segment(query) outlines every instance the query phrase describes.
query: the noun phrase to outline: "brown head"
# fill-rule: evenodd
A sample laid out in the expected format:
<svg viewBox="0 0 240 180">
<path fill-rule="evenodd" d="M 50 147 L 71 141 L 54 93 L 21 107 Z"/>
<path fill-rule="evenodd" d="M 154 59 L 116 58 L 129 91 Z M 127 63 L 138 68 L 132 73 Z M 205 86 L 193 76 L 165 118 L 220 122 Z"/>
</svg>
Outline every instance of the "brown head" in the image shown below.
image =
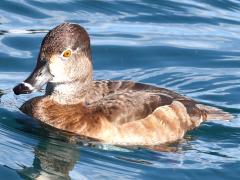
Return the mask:
<svg viewBox="0 0 240 180">
<path fill-rule="evenodd" d="M 42 42 L 36 66 L 34 70 L 28 78 L 13 89 L 15 94 L 21 94 L 30 93 L 34 91 L 39 90 L 42 86 L 48 82 L 57 83 L 70 83 L 76 81 L 84 82 L 92 79 L 92 71 L 91 52 L 89 35 L 84 28 L 76 24 L 64 23 L 59 25 L 50 31 L 44 38 Z"/>
</svg>

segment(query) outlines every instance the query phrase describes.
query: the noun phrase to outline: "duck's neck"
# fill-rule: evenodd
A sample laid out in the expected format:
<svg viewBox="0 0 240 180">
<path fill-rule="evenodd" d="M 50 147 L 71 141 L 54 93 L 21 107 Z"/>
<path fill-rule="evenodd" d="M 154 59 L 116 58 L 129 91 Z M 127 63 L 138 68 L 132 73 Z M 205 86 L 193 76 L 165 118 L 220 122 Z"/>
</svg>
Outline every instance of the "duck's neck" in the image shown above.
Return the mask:
<svg viewBox="0 0 240 180">
<path fill-rule="evenodd" d="M 85 98 L 87 94 L 91 89 L 92 83 L 92 79 L 88 79 L 88 80 L 84 82 L 78 81 L 74 81 L 66 83 L 55 83 L 51 82 L 47 84 L 46 91 L 46 95 L 50 96 L 50 98 L 60 104 L 72 104 L 85 103 L 86 99 Z"/>
</svg>

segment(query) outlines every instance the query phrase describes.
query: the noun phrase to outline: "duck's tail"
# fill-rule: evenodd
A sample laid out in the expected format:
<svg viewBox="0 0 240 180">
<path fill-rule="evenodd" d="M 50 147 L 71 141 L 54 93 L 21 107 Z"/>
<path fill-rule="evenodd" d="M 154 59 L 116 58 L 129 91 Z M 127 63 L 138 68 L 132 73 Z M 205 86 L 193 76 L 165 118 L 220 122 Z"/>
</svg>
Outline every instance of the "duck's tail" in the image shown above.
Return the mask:
<svg viewBox="0 0 240 180">
<path fill-rule="evenodd" d="M 234 117 L 233 115 L 229 113 L 224 111 L 221 109 L 214 107 L 201 104 L 196 104 L 197 107 L 201 110 L 205 111 L 206 115 L 206 119 L 205 119 L 206 121 L 211 120 L 228 120 L 228 121 L 233 119 Z"/>
</svg>

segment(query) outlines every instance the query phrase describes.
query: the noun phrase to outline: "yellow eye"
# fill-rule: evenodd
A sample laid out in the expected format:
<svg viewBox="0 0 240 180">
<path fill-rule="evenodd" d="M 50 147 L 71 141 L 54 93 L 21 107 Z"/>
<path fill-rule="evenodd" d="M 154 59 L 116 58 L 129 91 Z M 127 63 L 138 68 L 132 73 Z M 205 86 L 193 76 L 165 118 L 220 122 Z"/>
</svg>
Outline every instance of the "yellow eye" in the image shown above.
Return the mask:
<svg viewBox="0 0 240 180">
<path fill-rule="evenodd" d="M 63 57 L 67 58 L 71 56 L 72 53 L 71 50 L 67 50 L 63 52 Z"/>
</svg>

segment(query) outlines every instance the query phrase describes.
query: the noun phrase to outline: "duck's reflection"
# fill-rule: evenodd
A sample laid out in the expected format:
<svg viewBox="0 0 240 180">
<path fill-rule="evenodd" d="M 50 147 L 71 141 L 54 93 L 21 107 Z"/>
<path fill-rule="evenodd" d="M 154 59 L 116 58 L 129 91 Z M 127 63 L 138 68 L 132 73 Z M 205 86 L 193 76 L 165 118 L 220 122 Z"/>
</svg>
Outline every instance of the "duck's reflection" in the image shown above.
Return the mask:
<svg viewBox="0 0 240 180">
<path fill-rule="evenodd" d="M 35 156 L 33 162 L 32 167 L 23 167 L 23 169 L 19 171 L 20 176 L 24 178 L 25 179 L 71 179 L 69 173 L 70 175 L 70 172 L 74 167 L 80 156 L 80 150 L 76 144 L 62 141 L 62 140 L 57 139 L 53 138 L 60 135 L 58 133 L 57 135 L 52 133 L 53 134 L 48 134 L 48 138 L 42 138 L 37 146 L 35 147 L 34 152 Z M 66 139 L 70 140 L 72 138 L 64 135 Z"/>
</svg>

